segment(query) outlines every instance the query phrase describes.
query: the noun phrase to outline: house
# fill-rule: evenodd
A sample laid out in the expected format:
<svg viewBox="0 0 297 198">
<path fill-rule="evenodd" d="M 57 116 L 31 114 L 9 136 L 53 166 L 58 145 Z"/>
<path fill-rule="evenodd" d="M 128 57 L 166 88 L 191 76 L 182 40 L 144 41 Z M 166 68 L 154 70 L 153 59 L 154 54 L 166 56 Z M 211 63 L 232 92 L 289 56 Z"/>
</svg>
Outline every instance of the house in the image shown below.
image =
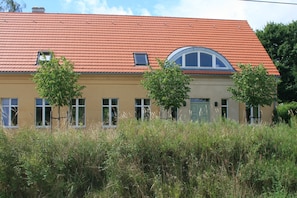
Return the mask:
<svg viewBox="0 0 297 198">
<path fill-rule="evenodd" d="M 248 23 L 243 20 L 225 20 L 145 16 L 132 16 L 89 14 L 58 14 L 39 12 L 28 13 L 0 13 L 0 89 L 2 126 L 6 128 L 17 128 L 34 126 L 38 128 L 50 127 L 51 117 L 56 117 L 57 111 L 38 95 L 32 80 L 32 75 L 38 67 L 37 60 L 50 58 L 48 52 L 53 51 L 57 57 L 64 56 L 74 63 L 75 71 L 81 74 L 79 84 L 86 86 L 82 98 L 72 99 L 72 127 L 88 127 L 102 125 L 106 127 L 113 127 L 117 125 L 118 117 L 122 116 L 146 119 L 152 116 L 163 116 L 162 112 L 147 96 L 146 92 L 140 83 L 143 72 L 148 71 L 148 64 L 154 69 L 158 68 L 156 58 L 174 61 L 181 65 L 181 69 L 192 77 L 190 98 L 184 106 L 177 111 L 177 117 L 182 120 L 203 121 L 214 121 L 219 119 L 223 116 L 241 122 L 246 121 L 245 110 L 245 105 L 232 100 L 227 88 L 232 85 L 231 75 L 239 70 L 238 63 L 249 63 L 253 65 L 264 64 L 270 75 L 279 76 L 278 71 Z M 247 119 L 260 118 L 262 122 L 271 122 L 273 106 L 251 109 L 253 117 Z M 66 116 L 66 109 L 62 114 Z"/>
</svg>

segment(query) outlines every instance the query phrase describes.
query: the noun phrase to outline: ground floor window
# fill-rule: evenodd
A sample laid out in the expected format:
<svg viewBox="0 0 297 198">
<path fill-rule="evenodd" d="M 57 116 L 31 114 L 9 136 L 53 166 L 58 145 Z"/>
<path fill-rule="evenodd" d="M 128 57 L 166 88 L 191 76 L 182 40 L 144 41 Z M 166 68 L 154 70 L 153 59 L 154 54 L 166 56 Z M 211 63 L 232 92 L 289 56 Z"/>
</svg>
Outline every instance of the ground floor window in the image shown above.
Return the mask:
<svg viewBox="0 0 297 198">
<path fill-rule="evenodd" d="M 135 99 L 135 116 L 137 120 L 149 120 L 150 118 L 151 111 L 150 104 L 150 99 Z"/>
<path fill-rule="evenodd" d="M 110 98 L 112 99 L 102 99 L 102 110 L 103 114 L 102 116 L 103 126 L 107 126 L 105 127 L 111 126 L 115 126 L 117 125 L 118 115 L 118 99 L 114 98 Z"/>
<path fill-rule="evenodd" d="M 38 127 L 47 127 L 51 125 L 51 105 L 44 99 L 37 98 L 35 101 L 35 125 Z"/>
<path fill-rule="evenodd" d="M 260 106 L 251 107 L 247 105 L 246 108 L 246 114 L 247 122 L 251 124 L 253 124 L 260 123 L 261 121 L 261 117 Z"/>
<path fill-rule="evenodd" d="M 228 118 L 228 100 L 226 99 L 221 99 L 221 114 L 222 118 Z"/>
<path fill-rule="evenodd" d="M 85 113 L 85 99 L 72 99 L 71 114 L 71 122 L 70 122 L 72 126 L 77 127 L 84 127 L 86 122 Z"/>
<path fill-rule="evenodd" d="M 172 120 L 176 120 L 177 122 L 178 116 L 178 108 L 174 107 L 172 107 L 171 110 L 171 116 Z"/>
<path fill-rule="evenodd" d="M 205 122 L 209 122 L 210 120 L 210 104 L 209 99 L 199 98 L 191 98 L 190 101 L 191 119 L 192 121 Z"/>
<path fill-rule="evenodd" d="M 2 121 L 2 125 L 5 127 L 17 127 L 18 125 L 18 99 L 16 98 L 2 98 L 2 115 L 1 113 Z"/>
</svg>

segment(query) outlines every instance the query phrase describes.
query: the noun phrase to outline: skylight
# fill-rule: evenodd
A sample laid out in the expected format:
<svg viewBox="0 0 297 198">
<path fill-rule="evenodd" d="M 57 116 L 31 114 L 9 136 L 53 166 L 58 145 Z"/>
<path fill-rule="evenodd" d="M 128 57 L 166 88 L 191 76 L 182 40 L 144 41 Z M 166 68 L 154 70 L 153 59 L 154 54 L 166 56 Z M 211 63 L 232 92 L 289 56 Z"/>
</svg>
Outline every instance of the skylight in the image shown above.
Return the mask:
<svg viewBox="0 0 297 198">
<path fill-rule="evenodd" d="M 50 51 L 39 51 L 37 54 L 37 59 L 36 64 L 40 64 L 38 63 L 44 61 L 49 61 L 51 60 L 51 56 L 52 56 Z"/>
<path fill-rule="evenodd" d="M 134 62 L 136 66 L 144 66 L 148 65 L 148 58 L 147 53 L 134 53 Z"/>
</svg>

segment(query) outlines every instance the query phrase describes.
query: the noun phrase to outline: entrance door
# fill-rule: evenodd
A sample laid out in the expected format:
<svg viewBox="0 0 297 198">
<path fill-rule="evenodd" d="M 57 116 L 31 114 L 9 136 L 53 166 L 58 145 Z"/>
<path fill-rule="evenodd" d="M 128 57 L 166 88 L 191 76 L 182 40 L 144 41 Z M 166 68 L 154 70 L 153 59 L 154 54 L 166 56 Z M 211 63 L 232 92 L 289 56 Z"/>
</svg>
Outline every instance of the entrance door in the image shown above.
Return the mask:
<svg viewBox="0 0 297 198">
<path fill-rule="evenodd" d="M 191 101 L 191 110 L 192 114 L 191 115 L 191 119 L 192 121 L 205 122 L 209 122 L 210 120 L 210 108 L 209 99 L 192 98 L 190 101 Z"/>
</svg>

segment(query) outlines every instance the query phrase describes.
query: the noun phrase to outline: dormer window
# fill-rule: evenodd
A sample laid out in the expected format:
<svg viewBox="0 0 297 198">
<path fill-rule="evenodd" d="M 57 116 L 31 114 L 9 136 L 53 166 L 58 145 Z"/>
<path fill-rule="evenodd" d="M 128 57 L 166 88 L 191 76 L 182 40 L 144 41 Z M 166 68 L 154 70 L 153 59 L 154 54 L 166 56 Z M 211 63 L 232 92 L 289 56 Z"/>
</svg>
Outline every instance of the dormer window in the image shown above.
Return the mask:
<svg viewBox="0 0 297 198">
<path fill-rule="evenodd" d="M 147 53 L 135 53 L 133 54 L 134 56 L 134 62 L 136 66 L 145 66 L 149 64 L 148 62 L 148 58 Z"/>
<path fill-rule="evenodd" d="M 227 70 L 234 71 L 233 67 L 231 65 L 228 61 L 227 59 L 217 52 L 213 50 L 207 48 L 199 47 L 183 47 L 185 48 L 180 48 L 171 53 L 168 57 L 168 60 L 177 64 L 183 69 L 188 69 L 195 70 L 204 69 L 223 70 Z"/>
<path fill-rule="evenodd" d="M 37 54 L 37 59 L 36 63 L 38 66 L 39 62 L 47 61 L 50 61 L 52 56 L 51 52 L 49 51 L 39 51 Z"/>
</svg>

